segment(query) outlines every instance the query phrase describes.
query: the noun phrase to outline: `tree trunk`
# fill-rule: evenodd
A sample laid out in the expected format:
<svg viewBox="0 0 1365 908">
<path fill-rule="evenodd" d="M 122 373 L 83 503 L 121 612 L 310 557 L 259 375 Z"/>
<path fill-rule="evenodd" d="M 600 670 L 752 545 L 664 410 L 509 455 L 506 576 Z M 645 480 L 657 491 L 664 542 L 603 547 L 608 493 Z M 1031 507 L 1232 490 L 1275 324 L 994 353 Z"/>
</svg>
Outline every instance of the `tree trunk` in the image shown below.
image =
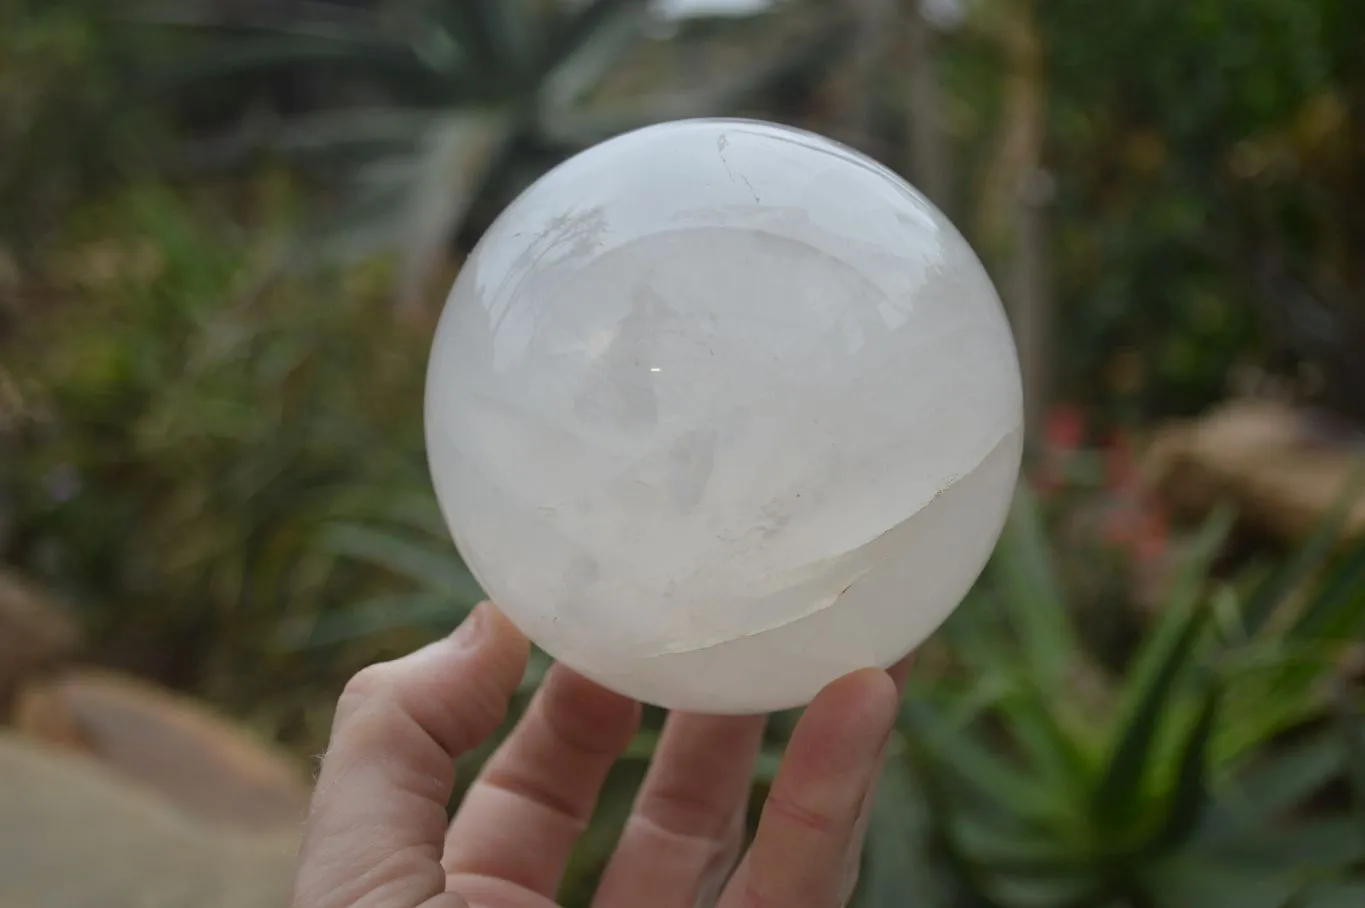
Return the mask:
<svg viewBox="0 0 1365 908">
<path fill-rule="evenodd" d="M 851 4 L 855 21 L 855 33 L 849 67 L 844 107 L 839 118 L 842 139 L 851 145 L 869 151 L 875 137 L 877 105 L 877 84 L 893 45 L 899 11 L 899 0 L 853 0 Z"/>
<path fill-rule="evenodd" d="M 948 137 L 942 121 L 941 91 L 937 71 L 937 34 L 922 14 L 920 0 L 909 0 L 911 11 L 906 17 L 907 42 L 909 51 L 908 72 L 910 101 L 909 144 L 909 172 L 918 189 L 940 208 L 951 216 L 953 210 L 951 160 Z"/>
<path fill-rule="evenodd" d="M 1001 289 L 1018 345 L 1025 398 L 1026 433 L 1031 446 L 1035 445 L 1050 399 L 1049 344 L 1051 323 L 1051 308 L 1043 211 L 1050 193 L 1050 180 L 1041 165 L 1045 130 L 1045 81 L 1041 44 L 1036 26 L 1034 0 L 1013 0 L 1001 36 L 1005 70 L 1005 110 L 997 152 L 984 182 L 980 212 L 980 234 L 987 251 L 1000 261 Z"/>
</svg>

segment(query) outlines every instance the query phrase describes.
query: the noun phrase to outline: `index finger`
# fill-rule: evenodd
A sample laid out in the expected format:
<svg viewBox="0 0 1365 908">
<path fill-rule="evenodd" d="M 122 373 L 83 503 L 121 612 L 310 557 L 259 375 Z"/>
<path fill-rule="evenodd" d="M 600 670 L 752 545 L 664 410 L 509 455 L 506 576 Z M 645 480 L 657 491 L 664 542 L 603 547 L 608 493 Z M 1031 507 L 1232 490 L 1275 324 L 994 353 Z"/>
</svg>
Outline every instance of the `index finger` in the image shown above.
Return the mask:
<svg viewBox="0 0 1365 908">
<path fill-rule="evenodd" d="M 484 603 L 450 636 L 398 660 L 365 668 L 349 683 L 338 704 L 330 746 L 324 759 L 307 821 L 293 903 L 296 908 L 358 908 L 375 904 L 390 908 L 413 908 L 445 892 L 445 875 L 440 862 L 447 820 L 446 806 L 454 786 L 454 759 L 486 739 L 504 719 L 507 705 L 524 672 L 530 645 L 490 603 Z"/>
</svg>

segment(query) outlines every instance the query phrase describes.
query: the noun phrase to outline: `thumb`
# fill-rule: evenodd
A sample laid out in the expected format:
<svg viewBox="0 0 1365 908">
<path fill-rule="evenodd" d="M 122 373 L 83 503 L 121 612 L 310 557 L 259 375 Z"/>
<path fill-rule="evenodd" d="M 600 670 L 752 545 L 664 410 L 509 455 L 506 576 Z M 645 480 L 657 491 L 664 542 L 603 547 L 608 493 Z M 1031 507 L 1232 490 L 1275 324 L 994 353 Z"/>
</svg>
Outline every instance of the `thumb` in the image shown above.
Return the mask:
<svg viewBox="0 0 1365 908">
<path fill-rule="evenodd" d="M 530 647 L 525 639 L 490 603 L 484 603 L 450 636 L 396 661 L 370 666 L 352 678 L 339 700 L 330 746 L 324 758 L 305 830 L 293 903 L 296 908 L 467 908 L 458 897 L 445 894 L 445 875 L 440 863 L 446 824 L 446 806 L 454 786 L 454 759 L 485 740 L 503 721 L 509 701 L 524 672 Z"/>
</svg>

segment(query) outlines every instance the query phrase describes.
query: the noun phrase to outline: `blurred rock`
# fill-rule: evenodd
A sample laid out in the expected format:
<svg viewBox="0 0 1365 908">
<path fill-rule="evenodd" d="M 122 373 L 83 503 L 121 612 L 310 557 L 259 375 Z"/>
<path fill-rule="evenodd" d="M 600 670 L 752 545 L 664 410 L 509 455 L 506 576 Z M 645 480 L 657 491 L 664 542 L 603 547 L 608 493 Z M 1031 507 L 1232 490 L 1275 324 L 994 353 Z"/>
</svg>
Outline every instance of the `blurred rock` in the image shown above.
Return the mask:
<svg viewBox="0 0 1365 908">
<path fill-rule="evenodd" d="M 150 791 L 131 784 L 92 759 L 8 732 L 0 732 L 0 906 L 47 908 L 286 908 L 299 832 L 287 829 L 269 833 L 227 830 L 193 816 Z"/>
<path fill-rule="evenodd" d="M 73 669 L 28 685 L 20 694 L 15 712 L 16 730 L 45 744 L 93 758 L 119 776 L 157 794 L 186 813 L 216 826 L 252 830 L 297 828 L 304 815 L 311 787 L 294 760 L 199 704 L 147 684 L 112 673 Z"/>
<path fill-rule="evenodd" d="M 71 656 L 76 647 L 79 637 L 75 623 L 62 606 L 35 586 L 0 567 L 0 722 L 11 714 L 17 690 L 26 678 Z"/>
<path fill-rule="evenodd" d="M 1281 544 L 1295 545 L 1314 531 L 1349 489 L 1347 483 L 1365 455 L 1365 438 L 1360 429 L 1320 413 L 1272 400 L 1238 400 L 1223 405 L 1198 419 L 1167 425 L 1157 432 L 1148 451 L 1145 467 L 1147 481 L 1173 515 L 1196 520 L 1207 514 L 1220 500 L 1229 500 L 1238 508 L 1239 518 L 1250 528 Z M 1343 543 L 1365 538 L 1365 497 L 1360 497 L 1349 512 L 1343 528 Z"/>
</svg>

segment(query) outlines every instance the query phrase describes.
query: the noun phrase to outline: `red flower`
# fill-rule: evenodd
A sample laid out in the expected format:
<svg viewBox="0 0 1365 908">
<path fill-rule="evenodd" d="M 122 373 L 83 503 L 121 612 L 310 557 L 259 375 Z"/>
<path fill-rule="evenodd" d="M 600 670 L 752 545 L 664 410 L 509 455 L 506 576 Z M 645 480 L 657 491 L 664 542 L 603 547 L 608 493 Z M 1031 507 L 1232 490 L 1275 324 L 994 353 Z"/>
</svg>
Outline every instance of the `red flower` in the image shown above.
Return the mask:
<svg viewBox="0 0 1365 908">
<path fill-rule="evenodd" d="M 1046 498 L 1061 491 L 1066 485 L 1068 461 L 1080 449 L 1086 433 L 1085 418 L 1079 408 L 1068 405 L 1060 405 L 1050 410 L 1044 425 L 1043 450 L 1034 477 L 1033 484 L 1038 494 Z"/>
<path fill-rule="evenodd" d="M 1159 509 L 1148 504 L 1139 496 L 1123 495 L 1108 507 L 1102 520 L 1100 532 L 1105 542 L 1126 552 L 1138 567 L 1150 565 L 1165 554 L 1169 541 L 1169 529 L 1164 513 Z"/>
<path fill-rule="evenodd" d="M 1058 405 L 1051 410 L 1047 416 L 1044 429 L 1044 439 L 1048 448 L 1062 452 L 1072 452 L 1080 448 L 1084 440 L 1086 432 L 1086 423 L 1084 415 L 1079 408 L 1071 405 Z"/>
</svg>

